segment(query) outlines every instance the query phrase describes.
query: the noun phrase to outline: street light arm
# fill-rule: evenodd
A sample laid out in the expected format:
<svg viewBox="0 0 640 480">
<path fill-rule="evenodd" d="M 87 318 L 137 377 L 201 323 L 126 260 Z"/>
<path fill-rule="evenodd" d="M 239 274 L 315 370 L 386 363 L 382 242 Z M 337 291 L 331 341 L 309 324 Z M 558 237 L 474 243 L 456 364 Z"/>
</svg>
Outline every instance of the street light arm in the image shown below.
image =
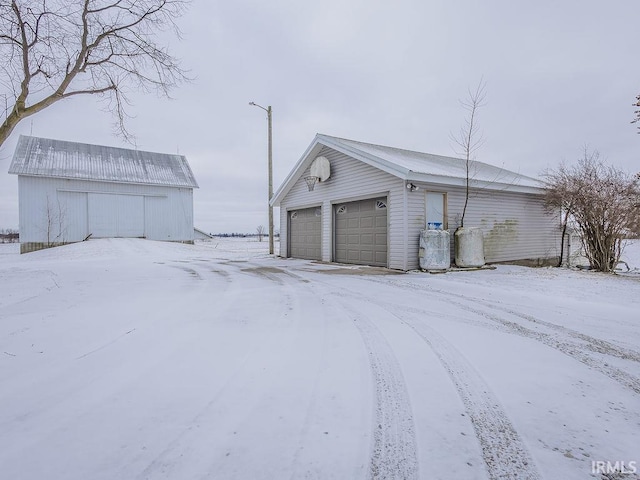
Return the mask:
<svg viewBox="0 0 640 480">
<path fill-rule="evenodd" d="M 260 105 L 255 103 L 256 102 L 249 102 L 249 105 L 254 106 L 255 106 L 262 109 L 268 113 L 269 113 L 269 109 L 266 108 Z"/>
</svg>

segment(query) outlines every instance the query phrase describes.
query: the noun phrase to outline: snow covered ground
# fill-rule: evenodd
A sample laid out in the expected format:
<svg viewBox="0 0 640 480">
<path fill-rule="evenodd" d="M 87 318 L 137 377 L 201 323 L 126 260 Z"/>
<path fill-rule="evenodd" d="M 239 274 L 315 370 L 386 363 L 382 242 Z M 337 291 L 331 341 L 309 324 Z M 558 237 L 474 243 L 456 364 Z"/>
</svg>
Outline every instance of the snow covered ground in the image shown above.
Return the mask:
<svg viewBox="0 0 640 480">
<path fill-rule="evenodd" d="M 640 242 L 629 245 L 625 258 L 634 271 L 623 277 L 563 269 L 499 266 L 496 270 L 439 274 L 398 274 L 375 268 L 332 265 L 267 256 L 267 242 L 223 238 L 194 246 L 121 239 L 91 241 L 19 256 L 15 245 L 0 245 L 0 477 L 4 479 L 279 479 L 318 478 L 531 479 L 640 478 L 636 473 L 605 477 L 607 467 L 640 468 Z"/>
</svg>

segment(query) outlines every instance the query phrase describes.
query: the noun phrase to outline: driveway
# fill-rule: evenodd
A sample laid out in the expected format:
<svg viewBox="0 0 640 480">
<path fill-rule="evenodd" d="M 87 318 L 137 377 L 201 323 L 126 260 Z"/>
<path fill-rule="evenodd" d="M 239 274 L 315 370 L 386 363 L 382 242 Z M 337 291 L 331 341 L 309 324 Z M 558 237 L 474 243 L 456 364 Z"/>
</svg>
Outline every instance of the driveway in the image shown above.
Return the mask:
<svg viewBox="0 0 640 480">
<path fill-rule="evenodd" d="M 501 266 L 494 270 L 433 275 L 273 258 L 249 242 L 188 246 L 138 240 L 100 240 L 24 255 L 0 255 L 0 463 L 4 478 L 37 479 L 173 479 L 378 478 L 472 479 L 599 478 L 617 462 L 634 479 L 640 441 L 640 283 L 636 279 L 562 270 Z"/>
</svg>

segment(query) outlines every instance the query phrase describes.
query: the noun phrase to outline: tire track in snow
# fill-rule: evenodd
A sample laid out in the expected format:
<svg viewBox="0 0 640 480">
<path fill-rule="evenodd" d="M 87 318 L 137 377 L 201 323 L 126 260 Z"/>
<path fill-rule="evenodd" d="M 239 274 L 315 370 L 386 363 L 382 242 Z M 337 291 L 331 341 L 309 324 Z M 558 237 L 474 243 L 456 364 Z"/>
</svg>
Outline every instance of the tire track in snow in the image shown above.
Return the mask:
<svg viewBox="0 0 640 480">
<path fill-rule="evenodd" d="M 475 300 L 475 301 L 491 309 L 500 311 L 523 319 L 536 324 L 542 325 L 556 331 L 582 341 L 587 342 L 586 348 L 594 352 L 640 363 L 640 352 L 627 348 L 615 345 L 610 342 L 590 336 L 569 328 L 550 322 L 540 319 L 532 315 L 515 311 L 507 307 L 500 306 L 483 300 Z M 447 294 L 456 295 L 449 292 L 444 292 Z M 459 298 L 465 298 L 460 295 Z"/>
<path fill-rule="evenodd" d="M 540 478 L 527 449 L 496 398 L 482 379 L 458 351 L 434 330 L 424 324 L 404 319 L 403 322 L 409 326 L 424 342 L 428 344 L 439 359 L 455 386 L 469 416 L 482 450 L 482 456 L 491 479 L 514 479 L 531 480 Z"/>
<path fill-rule="evenodd" d="M 500 311 L 527 321 L 537 325 L 540 325 L 559 332 L 567 336 L 587 343 L 586 348 L 594 352 L 640 363 L 640 352 L 613 344 L 605 340 L 599 339 L 564 326 L 551 322 L 543 320 L 530 314 L 519 312 L 512 309 L 483 299 L 475 298 L 471 299 L 462 295 L 453 292 L 437 289 L 427 286 L 428 291 L 455 298 L 462 301 L 471 302 L 475 304 L 480 304 L 490 309 Z M 413 289 L 419 289 L 424 291 L 424 288 L 412 283 L 405 284 Z"/>
<path fill-rule="evenodd" d="M 369 467 L 369 479 L 408 479 L 419 478 L 414 422 L 408 393 L 400 366 L 391 347 L 375 325 L 346 303 L 341 302 L 344 309 L 350 312 L 367 350 L 374 383 L 375 395 L 373 441 L 371 460 Z"/>
<path fill-rule="evenodd" d="M 405 480 L 419 478 L 414 420 L 408 393 L 400 366 L 391 347 L 376 326 L 345 302 L 339 301 L 340 307 L 349 312 L 360 334 L 368 354 L 375 392 L 373 442 L 368 474 L 370 479 L 392 479 Z M 282 283 L 282 277 L 296 280 L 297 282 L 310 283 L 306 278 L 284 269 L 263 267 L 259 269 L 253 268 L 243 271 L 257 274 Z M 315 281 L 313 293 L 318 294 Z"/>
<path fill-rule="evenodd" d="M 274 334 L 269 337 L 262 337 L 238 359 L 237 363 L 230 370 L 218 388 L 211 392 L 209 399 L 195 410 L 183 429 L 175 434 L 161 449 L 150 458 L 145 466 L 136 476 L 136 480 L 145 480 L 151 478 L 174 478 L 184 464 L 181 458 L 193 455 L 196 449 L 191 445 L 193 436 L 200 437 L 201 425 L 207 425 L 207 420 L 214 408 L 228 391 L 245 381 L 254 366 L 262 363 L 259 357 L 260 349 L 265 350 L 269 344 L 274 348 L 278 345 L 278 334 Z M 222 277 L 226 280 L 225 287 L 219 296 L 226 300 L 216 305 L 217 315 L 223 317 L 222 313 L 235 308 L 232 295 L 228 295 L 229 287 L 235 285 L 232 290 L 237 291 L 243 288 L 238 281 L 237 285 L 229 278 L 230 274 L 224 270 L 220 271 L 209 268 L 208 274 L 204 272 L 197 277 L 187 270 L 181 269 L 196 279 L 206 281 L 198 283 L 201 293 L 207 292 L 208 279 Z M 283 302 L 287 309 L 291 308 L 290 286 L 282 283 L 270 273 L 264 275 L 240 270 L 240 266 L 232 265 L 234 273 L 238 273 L 263 279 L 267 279 L 285 287 L 285 292 L 281 293 Z M 288 325 L 289 320 L 280 316 L 280 324 L 284 326 Z M 214 478 L 215 474 L 213 469 L 202 478 Z"/>
<path fill-rule="evenodd" d="M 470 300 L 456 294 L 426 287 L 430 292 L 454 300 L 449 300 L 450 304 L 498 324 L 505 332 L 534 340 L 554 349 L 600 372 L 628 389 L 640 394 L 640 378 L 610 364 L 594 355 L 594 351 L 621 358 L 632 359 L 620 356 L 620 349 L 614 354 L 601 344 L 599 350 L 589 340 L 577 341 L 571 335 L 563 334 L 562 329 L 553 329 L 554 334 L 558 332 L 559 336 L 548 334 L 535 328 L 529 328 L 519 323 L 473 306 L 476 302 L 475 298 Z M 394 286 L 400 288 L 413 288 L 424 293 L 425 287 L 409 283 L 400 284 L 391 281 L 377 283 Z M 376 280 L 368 279 L 367 280 L 376 282 Z M 521 318 L 524 318 L 518 315 L 512 315 Z M 546 324 L 541 326 L 549 328 Z M 585 337 L 597 340 L 585 335 Z"/>
<path fill-rule="evenodd" d="M 409 319 L 396 313 L 401 306 L 366 298 L 357 292 L 350 291 L 349 296 L 368 301 L 378 305 L 411 329 L 427 344 L 438 358 L 451 379 L 463 403 L 468 414 L 481 447 L 483 457 L 489 476 L 492 480 L 502 479 L 535 480 L 540 477 L 527 449 L 495 396 L 481 377 L 457 349 L 433 329 L 417 319 Z M 422 317 L 427 312 L 411 312 Z"/>
</svg>

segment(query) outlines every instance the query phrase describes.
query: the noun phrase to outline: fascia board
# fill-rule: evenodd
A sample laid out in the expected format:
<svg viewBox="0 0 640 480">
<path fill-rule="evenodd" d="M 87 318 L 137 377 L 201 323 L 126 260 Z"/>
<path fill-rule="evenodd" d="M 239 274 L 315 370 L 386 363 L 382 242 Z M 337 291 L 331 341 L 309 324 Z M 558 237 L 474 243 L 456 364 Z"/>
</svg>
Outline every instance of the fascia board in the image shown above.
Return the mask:
<svg viewBox="0 0 640 480">
<path fill-rule="evenodd" d="M 507 191 L 519 193 L 525 193 L 541 195 L 544 194 L 544 187 L 527 186 L 501 182 L 478 181 L 470 180 L 470 188 L 499 191 Z M 445 186 L 452 186 L 465 187 L 467 181 L 463 178 L 459 178 L 418 173 L 410 171 L 406 181 L 429 183 Z"/>
<path fill-rule="evenodd" d="M 198 183 L 190 184 L 175 184 L 157 183 L 133 181 L 111 180 L 88 178 L 82 178 L 70 176 L 27 173 L 15 173 L 19 177 L 29 177 L 41 179 L 53 179 L 74 181 L 81 182 L 102 183 L 126 185 L 138 185 L 156 187 L 191 189 L 199 188 Z"/>
</svg>

